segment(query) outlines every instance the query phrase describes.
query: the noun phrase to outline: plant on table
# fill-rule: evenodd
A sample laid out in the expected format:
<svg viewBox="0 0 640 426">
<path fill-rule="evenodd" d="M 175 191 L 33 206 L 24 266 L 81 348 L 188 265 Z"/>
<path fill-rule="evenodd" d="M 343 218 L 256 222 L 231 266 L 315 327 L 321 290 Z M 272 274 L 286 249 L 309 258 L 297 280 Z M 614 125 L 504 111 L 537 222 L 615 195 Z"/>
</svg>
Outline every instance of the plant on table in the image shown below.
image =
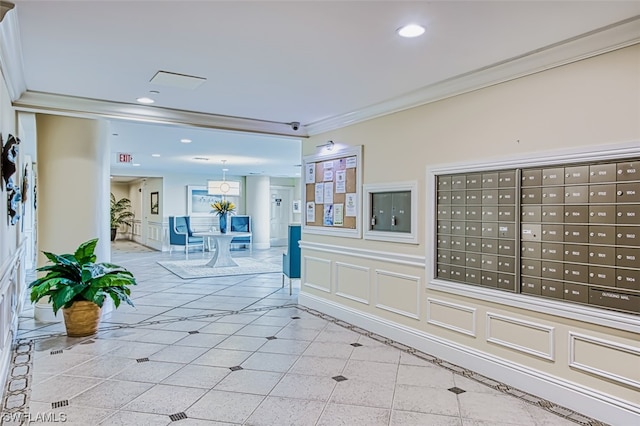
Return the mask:
<svg viewBox="0 0 640 426">
<path fill-rule="evenodd" d="M 37 279 L 29 284 L 31 301 L 35 302 L 47 296 L 55 315 L 62 308 L 68 335 L 74 337 L 85 336 L 95 334 L 99 322 L 101 309 L 107 297 L 111 298 L 116 308 L 123 302 L 135 306 L 129 297 L 130 290 L 129 286 L 137 284 L 133 274 L 123 267 L 109 263 L 96 263 L 97 258 L 94 253 L 98 238 L 82 243 L 73 254 L 55 254 L 48 252 L 42 252 L 52 263 L 36 269 L 40 272 L 46 272 L 45 276 Z M 89 324 L 87 329 L 80 327 L 78 321 Z"/>
<path fill-rule="evenodd" d="M 218 215 L 219 219 L 220 231 L 222 233 L 226 233 L 227 229 L 227 214 L 233 214 L 236 208 L 235 204 L 226 200 L 222 200 L 211 204 L 214 213 Z"/>
</svg>

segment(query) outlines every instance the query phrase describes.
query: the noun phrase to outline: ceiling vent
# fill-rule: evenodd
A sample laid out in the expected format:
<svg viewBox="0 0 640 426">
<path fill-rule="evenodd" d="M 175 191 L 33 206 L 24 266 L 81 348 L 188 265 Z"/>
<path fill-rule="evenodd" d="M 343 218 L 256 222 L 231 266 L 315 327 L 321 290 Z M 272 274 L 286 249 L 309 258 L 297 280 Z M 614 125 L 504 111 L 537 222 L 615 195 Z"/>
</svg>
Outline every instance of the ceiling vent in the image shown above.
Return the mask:
<svg viewBox="0 0 640 426">
<path fill-rule="evenodd" d="M 150 83 L 161 86 L 194 90 L 207 80 L 205 78 L 163 71 L 158 71 L 150 81 Z"/>
</svg>

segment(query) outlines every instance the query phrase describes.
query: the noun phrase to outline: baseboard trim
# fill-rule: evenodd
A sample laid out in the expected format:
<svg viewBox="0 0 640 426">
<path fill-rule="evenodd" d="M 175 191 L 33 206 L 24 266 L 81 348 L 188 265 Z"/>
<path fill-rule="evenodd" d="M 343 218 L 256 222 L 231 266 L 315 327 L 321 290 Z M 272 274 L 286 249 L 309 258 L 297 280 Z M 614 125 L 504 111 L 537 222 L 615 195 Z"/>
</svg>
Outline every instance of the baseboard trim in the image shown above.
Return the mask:
<svg viewBox="0 0 640 426">
<path fill-rule="evenodd" d="M 513 387 L 542 398 L 580 413 L 611 424 L 636 424 L 640 416 L 640 406 L 611 396 L 601 392 L 491 355 L 384 319 L 373 315 L 350 308 L 302 291 L 298 296 L 300 305 L 322 312 L 349 323 L 386 337 L 457 365 L 494 379 Z"/>
</svg>

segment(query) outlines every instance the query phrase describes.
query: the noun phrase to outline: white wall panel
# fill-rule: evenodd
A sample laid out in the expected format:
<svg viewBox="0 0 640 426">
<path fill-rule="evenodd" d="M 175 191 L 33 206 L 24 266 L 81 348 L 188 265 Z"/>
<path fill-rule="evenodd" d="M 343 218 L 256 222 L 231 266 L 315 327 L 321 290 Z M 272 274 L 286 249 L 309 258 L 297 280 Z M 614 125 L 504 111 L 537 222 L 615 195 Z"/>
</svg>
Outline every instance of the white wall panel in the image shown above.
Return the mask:
<svg viewBox="0 0 640 426">
<path fill-rule="evenodd" d="M 487 332 L 486 330 L 487 341 L 517 351 L 553 361 L 555 360 L 554 349 L 554 327 L 493 313 L 487 312 L 486 316 Z"/>
<path fill-rule="evenodd" d="M 370 289 L 369 285 L 370 277 L 370 268 L 341 262 L 335 262 L 335 271 L 336 295 L 342 297 L 347 298 L 365 304 L 369 304 L 370 296 Z"/>
<path fill-rule="evenodd" d="M 415 319 L 420 319 L 420 301 L 421 277 L 376 269 L 374 281 L 375 297 L 375 307 L 382 309 Z"/>
<path fill-rule="evenodd" d="M 569 332 L 569 366 L 578 370 L 640 389 L 640 347 L 628 345 L 581 334 Z"/>
<path fill-rule="evenodd" d="M 461 333 L 475 337 L 476 335 L 476 309 L 472 307 L 431 298 L 427 298 L 427 323 Z"/>
</svg>

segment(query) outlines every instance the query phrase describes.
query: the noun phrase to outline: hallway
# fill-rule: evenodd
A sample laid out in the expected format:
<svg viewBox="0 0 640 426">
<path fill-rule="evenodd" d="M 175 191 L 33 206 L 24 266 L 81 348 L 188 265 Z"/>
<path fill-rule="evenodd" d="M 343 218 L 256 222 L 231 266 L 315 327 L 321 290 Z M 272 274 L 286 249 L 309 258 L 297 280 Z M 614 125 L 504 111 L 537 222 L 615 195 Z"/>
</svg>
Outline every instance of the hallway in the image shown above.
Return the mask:
<svg viewBox="0 0 640 426">
<path fill-rule="evenodd" d="M 300 280 L 294 280 L 294 295 L 281 286 L 281 273 L 182 280 L 156 263 L 160 260 L 185 258 L 183 253 L 156 253 L 127 242 L 115 243 L 111 261 L 134 272 L 139 285 L 131 289 L 135 308 L 125 305 L 102 320 L 98 335 L 88 338 L 67 338 L 62 324 L 45 324 L 34 321 L 31 308 L 20 316 L 20 329 L 1 424 L 19 424 L 30 413 L 32 422 L 61 421 L 76 425 L 337 425 L 455 425 L 474 426 L 602 424 L 595 421 L 371 333 L 296 304 Z M 253 251 L 252 258 L 279 264 L 284 248 Z M 232 251 L 233 256 L 249 256 L 249 250 Z M 190 259 L 203 255 L 193 252 Z"/>
</svg>

